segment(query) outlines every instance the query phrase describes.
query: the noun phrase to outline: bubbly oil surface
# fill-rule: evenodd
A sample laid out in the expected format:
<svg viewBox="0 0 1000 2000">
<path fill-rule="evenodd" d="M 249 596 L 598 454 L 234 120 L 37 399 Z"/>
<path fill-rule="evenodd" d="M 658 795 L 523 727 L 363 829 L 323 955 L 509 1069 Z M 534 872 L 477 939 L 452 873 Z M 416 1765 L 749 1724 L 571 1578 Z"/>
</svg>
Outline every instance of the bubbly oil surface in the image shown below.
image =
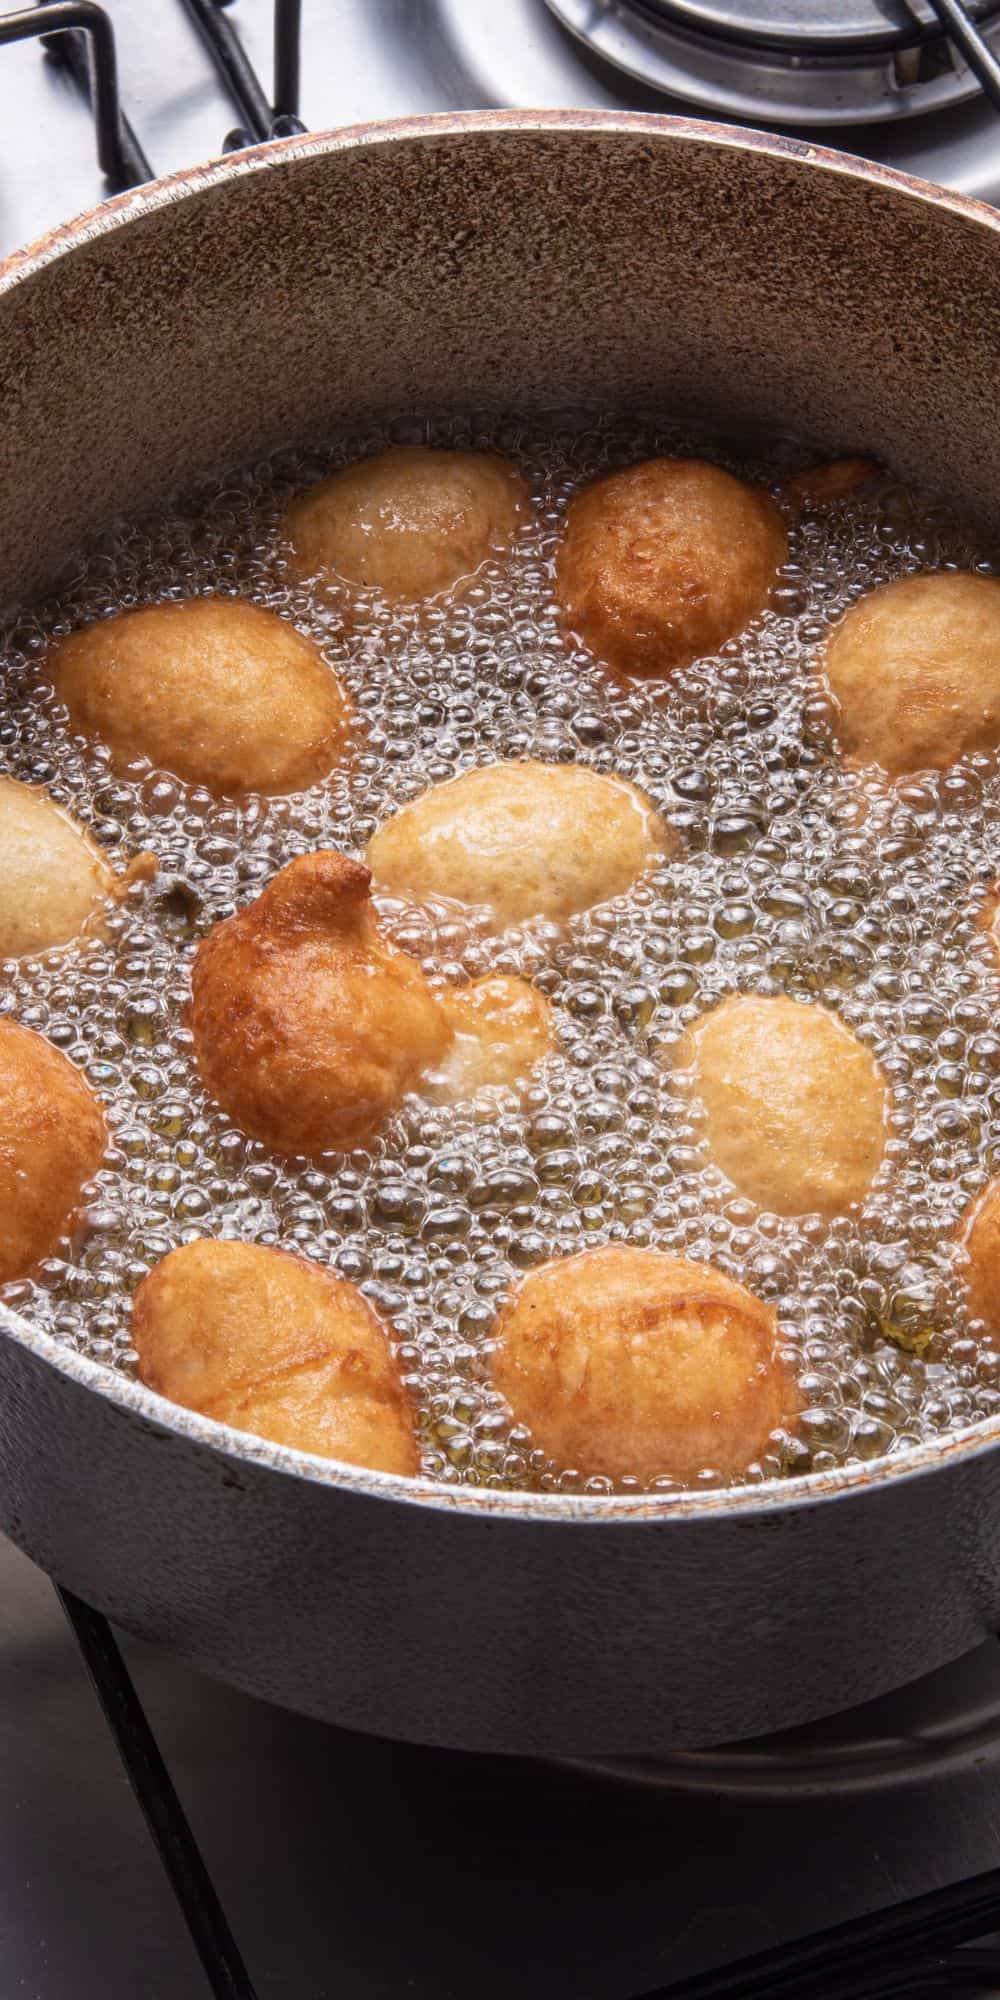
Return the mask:
<svg viewBox="0 0 1000 2000">
<path fill-rule="evenodd" d="M 802 1387 L 805 1416 L 746 1476 L 751 1482 L 876 1457 L 992 1414 L 1000 1407 L 1000 1356 L 964 1318 L 951 1255 L 955 1222 L 1000 1163 L 1000 978 L 977 920 L 1000 855 L 1000 761 L 980 757 L 887 790 L 845 774 L 833 746 L 830 707 L 809 672 L 831 620 L 873 584 L 925 566 L 991 566 L 990 554 L 927 499 L 890 483 L 797 526 L 773 609 L 718 655 L 664 681 L 623 688 L 556 633 L 550 569 L 567 497 L 592 473 L 663 451 L 693 451 L 771 483 L 803 457 L 785 444 L 765 463 L 688 431 L 567 416 L 543 424 L 408 421 L 206 483 L 155 520 L 118 525 L 38 613 L 5 631 L 0 723 L 4 770 L 48 788 L 117 856 L 155 849 L 161 872 L 152 890 L 132 892 L 103 938 L 36 962 L 3 965 L 0 1005 L 82 1064 L 107 1105 L 114 1141 L 73 1242 L 4 1297 L 61 1341 L 131 1373 L 130 1297 L 141 1276 L 175 1245 L 211 1233 L 284 1246 L 331 1265 L 361 1286 L 387 1321 L 419 1413 L 424 1472 L 449 1483 L 601 1492 L 611 1484 L 550 1463 L 510 1420 L 489 1384 L 489 1340 L 498 1302 L 529 1267 L 601 1242 L 626 1241 L 711 1261 L 778 1306 L 784 1352 Z M 431 784 L 500 757 L 583 762 L 641 785 L 681 835 L 683 852 L 625 897 L 570 922 L 493 935 L 484 916 L 380 904 L 393 936 L 445 982 L 502 970 L 528 975 L 553 1001 L 559 1050 L 523 1091 L 441 1109 L 412 1098 L 371 1151 L 316 1163 L 279 1161 L 247 1139 L 209 1102 L 194 1072 L 185 1014 L 194 946 L 294 856 L 323 844 L 358 853 L 384 816 Z M 102 614 L 190 592 L 242 593 L 312 632 L 355 699 L 358 724 L 350 767 L 295 800 L 219 802 L 159 772 L 111 773 L 103 750 L 74 740 L 38 666 L 52 636 Z M 708 1164 L 691 1107 L 670 1077 L 671 1050 L 703 1008 L 734 991 L 778 992 L 831 1005 L 875 1052 L 893 1089 L 887 1160 L 861 1214 L 829 1223 L 761 1214 Z M 364 599 L 345 638 L 335 596 L 318 601 L 287 577 L 278 525 L 288 498 L 321 472 L 388 443 L 425 441 L 506 451 L 528 476 L 538 510 L 509 561 L 489 565 L 460 599 L 411 612 Z"/>
</svg>

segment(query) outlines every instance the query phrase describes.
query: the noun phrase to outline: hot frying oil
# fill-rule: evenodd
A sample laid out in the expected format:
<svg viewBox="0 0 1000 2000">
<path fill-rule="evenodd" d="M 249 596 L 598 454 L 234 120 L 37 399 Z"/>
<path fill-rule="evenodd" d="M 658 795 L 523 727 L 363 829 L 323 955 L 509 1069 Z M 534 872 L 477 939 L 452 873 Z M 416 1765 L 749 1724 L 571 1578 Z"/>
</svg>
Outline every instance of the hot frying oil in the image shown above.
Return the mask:
<svg viewBox="0 0 1000 2000">
<path fill-rule="evenodd" d="M 277 526 L 287 499 L 309 479 L 389 440 L 366 432 L 306 461 L 285 457 L 203 486 L 156 520 L 121 525 L 63 581 L 57 599 L 7 631 L 0 727 L 6 772 L 49 789 L 115 854 L 156 850 L 161 875 L 115 914 L 107 938 L 4 971 L 0 1004 L 83 1066 L 107 1105 L 115 1139 L 73 1242 L 5 1296 L 39 1325 L 114 1368 L 131 1371 L 130 1297 L 141 1276 L 174 1245 L 211 1233 L 282 1245 L 329 1264 L 361 1286 L 387 1321 L 419 1413 L 424 1471 L 446 1482 L 557 1490 L 608 1489 L 544 1458 L 509 1420 L 488 1382 L 489 1339 L 497 1303 L 527 1268 L 605 1241 L 626 1241 L 714 1262 L 778 1307 L 784 1347 L 803 1389 L 804 1418 L 747 1476 L 751 1481 L 875 1457 L 994 1413 L 1000 1405 L 1000 1355 L 966 1327 L 950 1254 L 956 1219 L 1000 1163 L 1000 978 L 977 919 L 999 858 L 1000 764 L 978 757 L 887 791 L 843 772 L 811 665 L 832 619 L 872 585 L 924 566 L 990 566 L 986 555 L 930 501 L 890 483 L 797 526 L 773 608 L 742 637 L 667 682 L 623 688 L 557 635 L 549 571 L 568 495 L 594 472 L 679 446 L 772 482 L 778 469 L 686 434 L 569 417 L 540 426 L 467 420 L 393 425 L 391 439 L 502 449 L 525 470 L 538 508 L 510 560 L 491 564 L 461 598 L 418 611 L 361 600 L 346 637 L 335 596 L 318 603 L 287 578 Z M 683 852 L 626 896 L 559 929 L 542 923 L 496 938 L 483 916 L 382 902 L 383 921 L 434 977 L 454 981 L 496 970 L 525 974 L 553 1001 L 559 1050 L 524 1092 L 442 1109 L 412 1098 L 370 1151 L 316 1163 L 280 1161 L 246 1138 L 208 1101 L 193 1069 L 185 1012 L 194 946 L 293 857 L 322 844 L 359 854 L 385 815 L 432 784 L 499 757 L 582 762 L 639 784 L 682 835 Z M 38 668 L 51 637 L 99 615 L 192 591 L 240 592 L 311 632 L 354 697 L 359 722 L 350 766 L 295 800 L 218 802 L 159 771 L 114 775 L 101 748 L 73 740 Z M 733 991 L 779 992 L 832 1005 L 876 1054 L 893 1091 L 887 1159 L 862 1214 L 828 1223 L 758 1213 L 707 1162 L 695 1113 L 670 1079 L 670 1051 L 699 1011 Z"/>
</svg>

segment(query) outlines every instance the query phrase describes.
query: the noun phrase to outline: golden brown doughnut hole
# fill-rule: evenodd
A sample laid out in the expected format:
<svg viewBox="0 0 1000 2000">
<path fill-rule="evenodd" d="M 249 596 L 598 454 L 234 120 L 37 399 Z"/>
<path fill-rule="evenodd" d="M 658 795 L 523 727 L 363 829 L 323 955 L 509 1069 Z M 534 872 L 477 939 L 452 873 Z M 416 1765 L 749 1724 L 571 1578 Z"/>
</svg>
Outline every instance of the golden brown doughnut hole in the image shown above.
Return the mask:
<svg viewBox="0 0 1000 2000">
<path fill-rule="evenodd" d="M 438 898 L 489 908 L 502 928 L 541 916 L 555 922 L 623 893 L 678 843 L 647 798 L 627 781 L 575 765 L 548 765 L 533 761 L 510 761 L 473 769 L 427 790 L 388 820 L 370 840 L 366 856 L 379 886 L 414 899 Z"/>
<path fill-rule="evenodd" d="M 107 1129 L 101 1103 L 84 1075 L 42 1036 L 6 1017 L 0 1017 L 0 1212 L 4 1222 L 0 1237 L 0 1284 L 21 1276 L 53 1251 L 77 1212 L 83 1187 L 99 1169 L 107 1146 Z"/>
<path fill-rule="evenodd" d="M 885 1081 L 872 1054 L 830 1010 L 782 997 L 734 996 L 702 1016 L 691 1031 L 692 1089 L 705 1110 L 707 1144 L 714 1163 L 739 1190 L 763 1208 L 784 1215 L 814 1213 L 831 1217 L 864 1200 L 882 1159 L 887 1135 L 888 1094 Z"/>
<path fill-rule="evenodd" d="M 655 458 L 612 473 L 587 484 L 571 501 L 556 565 L 556 595 L 562 626 L 616 672 L 625 675 L 663 675 L 719 650 L 767 606 L 780 567 L 787 555 L 787 536 L 779 508 L 764 490 L 750 486 L 719 468 L 696 459 Z"/>
<path fill-rule="evenodd" d="M 351 1284 L 306 1259 L 282 1250 L 239 1241 L 192 1242 L 167 1254 L 140 1283 L 134 1298 L 133 1327 L 141 1380 L 168 1399 L 247 1432 L 299 1450 L 389 1472 L 412 1474 L 420 1467 L 411 1414 L 383 1326 L 362 1294 Z"/>
<path fill-rule="evenodd" d="M 945 769 L 968 752 L 993 750 L 1000 741 L 1000 579 L 958 571 L 907 576 L 880 586 L 859 599 L 834 627 L 826 643 L 821 667 L 838 704 L 838 737 L 845 755 L 859 764 L 879 767 L 892 778 L 921 769 Z"/>
<path fill-rule="evenodd" d="M 58 642 L 47 662 L 56 693 L 68 710 L 74 729 L 107 745 L 118 768 L 143 760 L 218 795 L 295 793 L 316 783 L 343 759 L 352 710 L 348 697 L 313 642 L 276 614 L 238 599 L 204 597 L 134 610 L 91 624 Z"/>
<path fill-rule="evenodd" d="M 725 1478 L 739 1475 L 763 1453 L 772 1430 L 795 1422 L 800 1398 L 776 1352 L 775 1314 L 754 1295 L 713 1268 L 651 1250 L 611 1244 L 547 1264 L 525 1278 L 501 1310 L 496 1329 L 493 1377 L 517 1421 L 527 1426 L 535 1443 L 562 1468 L 618 1480 L 630 1476 L 644 1482 L 663 1476 L 687 1484 L 709 1468 Z"/>
<path fill-rule="evenodd" d="M 356 588 L 376 589 L 391 600 L 416 601 L 437 598 L 474 574 L 490 556 L 506 551 L 527 511 L 527 488 L 510 463 L 495 454 L 400 446 L 341 469 L 294 501 L 284 521 L 294 573 L 305 579 L 339 581 Z"/>
</svg>

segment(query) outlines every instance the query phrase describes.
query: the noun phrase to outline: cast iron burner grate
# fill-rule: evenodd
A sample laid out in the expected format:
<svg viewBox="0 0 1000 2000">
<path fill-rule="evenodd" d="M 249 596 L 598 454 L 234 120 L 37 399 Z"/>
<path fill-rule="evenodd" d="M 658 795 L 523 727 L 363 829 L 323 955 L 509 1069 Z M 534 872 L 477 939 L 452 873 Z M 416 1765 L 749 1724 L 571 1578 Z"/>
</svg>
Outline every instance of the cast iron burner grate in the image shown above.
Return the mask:
<svg viewBox="0 0 1000 2000">
<path fill-rule="evenodd" d="M 990 1941 L 1000 1929 L 1000 1867 L 964 1881 L 741 1960 L 730 1966 L 630 1996 L 630 2000 L 923 2000 L 923 1996 L 989 1995 L 1000 1990 L 1000 1947 Z M 210 1991 L 218 2000 L 259 2000 L 236 1944 L 126 1666 L 106 1619 L 66 1591 L 59 1595 L 137 1799 L 200 1958 Z"/>
<path fill-rule="evenodd" d="M 41 4 L 0 16 L 0 46 L 33 37 L 39 39 L 52 59 L 66 67 L 93 110 L 98 159 L 110 193 L 119 193 L 154 178 L 155 173 L 123 111 L 119 91 L 116 47 L 111 19 L 96 0 L 41 0 Z M 231 0 L 184 0 L 242 121 L 221 142 L 224 153 L 305 131 L 299 116 L 301 0 L 274 0 L 274 103 L 270 103 L 225 10 Z"/>
<path fill-rule="evenodd" d="M 999 1869 L 742 1960 L 728 1967 L 631 1996 L 631 2000 L 918 2000 L 918 1996 L 988 1994 L 1000 1988 L 1000 1947 L 989 1942 L 1000 1930 L 1000 1874 Z M 57 1592 L 215 2000 L 259 2000 L 107 1619 L 61 1588 Z M 54 59 L 64 64 L 93 107 L 99 161 L 112 193 L 151 179 L 153 170 L 121 107 L 112 22 L 95 0 L 44 0 L 42 5 L 0 18 L 0 44 L 38 35 Z M 304 130 L 298 115 L 300 0 L 275 0 L 275 70 L 273 102 L 269 101 L 223 8 L 227 0 L 186 0 L 241 120 L 222 143 L 225 152 Z M 760 1766 L 737 1752 L 689 1753 L 672 1772 L 626 1763 L 597 1768 L 638 1783 L 722 1782 L 723 1766 L 732 1782 L 751 1790 L 762 1783 Z M 957 37 L 972 20 L 957 0 L 928 0 Z M 759 0 L 756 13 L 793 16 L 784 0 Z M 1000 103 L 1000 67 L 990 59 L 996 74 L 982 80 Z M 719 0 L 719 16 L 731 10 Z"/>
</svg>

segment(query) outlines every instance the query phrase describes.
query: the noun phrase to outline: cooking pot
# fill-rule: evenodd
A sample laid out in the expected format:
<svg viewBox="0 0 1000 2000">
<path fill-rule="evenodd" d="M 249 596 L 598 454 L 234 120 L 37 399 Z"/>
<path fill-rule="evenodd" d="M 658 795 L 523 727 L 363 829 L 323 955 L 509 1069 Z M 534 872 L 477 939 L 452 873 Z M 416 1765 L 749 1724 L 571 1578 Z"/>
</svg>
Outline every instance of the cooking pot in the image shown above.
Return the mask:
<svg viewBox="0 0 1000 2000">
<path fill-rule="evenodd" d="M 796 141 L 653 116 L 463 114 L 285 141 L 161 181 L 111 202 L 10 260 L 0 274 L 0 603 L 24 602 L 111 518 L 153 505 L 191 477 L 321 437 L 368 415 L 469 406 L 529 413 L 567 405 L 698 414 L 723 431 L 793 434 L 819 449 L 869 453 L 990 525 L 1000 512 L 1000 220 L 985 206 Z M 453 1489 L 319 1460 L 232 1431 L 164 1401 L 4 1310 L 0 1316 L 0 1526 L 47 1571 L 126 1628 L 255 1693 L 352 1727 L 451 1746 L 566 1755 L 663 1752 L 799 1723 L 879 1694 L 970 1649 L 1000 1622 L 1000 1420 L 914 1448 L 897 1458 L 728 1493 L 602 1498 Z"/>
</svg>

